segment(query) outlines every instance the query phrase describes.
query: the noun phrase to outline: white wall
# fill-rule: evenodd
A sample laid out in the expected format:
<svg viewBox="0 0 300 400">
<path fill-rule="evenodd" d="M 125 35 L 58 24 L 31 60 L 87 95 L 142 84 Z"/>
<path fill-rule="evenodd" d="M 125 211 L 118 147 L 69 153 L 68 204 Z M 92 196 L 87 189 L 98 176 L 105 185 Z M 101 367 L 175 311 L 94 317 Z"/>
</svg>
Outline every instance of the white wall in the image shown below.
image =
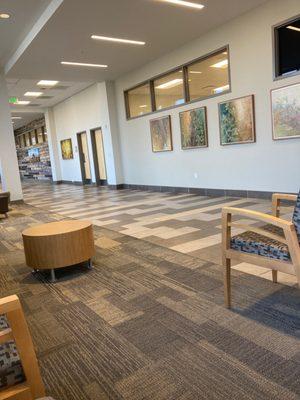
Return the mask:
<svg viewBox="0 0 300 400">
<path fill-rule="evenodd" d="M 300 76 L 273 82 L 272 26 L 300 13 L 300 0 L 272 0 L 260 7 L 208 33 L 204 36 L 140 69 L 116 80 L 116 90 L 124 182 L 131 184 L 158 185 L 192 187 L 297 192 L 300 185 L 300 139 L 273 141 L 272 136 L 270 104 L 270 89 L 294 83 L 300 81 Z M 229 43 L 230 48 L 232 93 L 181 107 L 132 120 L 126 121 L 123 91 L 138 83 L 217 49 Z M 256 128 L 257 142 L 253 144 L 234 145 L 222 147 L 219 143 L 218 103 L 227 99 L 248 95 L 255 94 Z M 207 105 L 208 111 L 209 148 L 205 149 L 181 150 L 179 119 L 179 111 Z M 172 118 L 174 151 L 163 153 L 152 153 L 149 125 L 149 119 L 170 114 Z M 194 178 L 196 172 L 199 178 Z"/>
<path fill-rule="evenodd" d="M 114 151 L 114 146 L 118 146 L 118 134 L 111 120 L 108 108 L 109 102 L 114 106 L 113 99 L 110 94 L 112 83 L 108 82 L 101 82 L 92 86 L 53 107 L 53 116 L 55 121 L 55 125 L 60 166 L 61 168 L 61 179 L 67 181 L 82 182 L 77 139 L 77 133 L 83 132 L 87 132 L 90 161 L 92 177 L 92 181 L 95 182 L 95 172 L 93 160 L 90 130 L 101 127 L 103 134 L 104 146 L 108 180 L 109 185 L 119 183 L 124 178 L 117 171 L 121 170 L 118 149 Z M 72 139 L 74 158 L 73 160 L 63 160 L 60 148 L 60 141 L 68 138 Z M 118 154 L 115 157 L 114 153 Z"/>
</svg>

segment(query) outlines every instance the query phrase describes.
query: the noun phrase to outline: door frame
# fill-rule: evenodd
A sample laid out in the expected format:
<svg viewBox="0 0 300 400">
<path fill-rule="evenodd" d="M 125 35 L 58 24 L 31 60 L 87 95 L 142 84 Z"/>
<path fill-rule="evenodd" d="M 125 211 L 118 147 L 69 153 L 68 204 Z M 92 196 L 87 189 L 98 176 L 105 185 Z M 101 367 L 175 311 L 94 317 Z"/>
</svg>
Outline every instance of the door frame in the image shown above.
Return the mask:
<svg viewBox="0 0 300 400">
<path fill-rule="evenodd" d="M 108 184 L 107 176 L 105 180 L 101 179 L 100 178 L 99 164 L 97 148 L 96 143 L 96 137 L 95 135 L 97 130 L 101 130 L 102 134 L 103 155 L 106 172 L 106 177 L 107 175 L 107 168 L 105 154 L 105 150 L 103 138 L 103 131 L 101 127 L 96 127 L 98 128 L 91 129 L 90 132 L 92 147 L 93 158 L 94 168 L 95 174 L 96 184 L 100 186 L 107 186 Z"/>
<path fill-rule="evenodd" d="M 78 149 L 80 164 L 82 180 L 82 184 L 84 185 L 93 183 L 91 179 L 87 179 L 86 176 L 84 164 L 83 151 L 82 140 L 81 135 L 85 133 L 87 137 L 87 133 L 86 131 L 82 131 L 82 132 L 77 133 L 77 139 Z M 88 148 L 88 142 L 87 144 L 87 150 Z"/>
</svg>

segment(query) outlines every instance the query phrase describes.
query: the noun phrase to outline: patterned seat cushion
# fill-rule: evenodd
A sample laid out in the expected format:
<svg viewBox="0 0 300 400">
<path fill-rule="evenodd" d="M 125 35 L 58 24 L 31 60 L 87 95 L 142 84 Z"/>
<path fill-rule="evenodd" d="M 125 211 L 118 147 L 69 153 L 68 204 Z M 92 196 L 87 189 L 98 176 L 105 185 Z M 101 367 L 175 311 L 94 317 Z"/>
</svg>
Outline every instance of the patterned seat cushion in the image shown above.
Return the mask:
<svg viewBox="0 0 300 400">
<path fill-rule="evenodd" d="M 292 220 L 295 226 L 296 231 L 298 236 L 299 244 L 300 242 L 300 190 L 299 192 L 296 203 L 294 211 Z"/>
<path fill-rule="evenodd" d="M 25 380 L 24 374 L 18 353 L 14 341 L 10 341 L 0 346 L 0 389 L 20 383 Z M 8 325 L 6 318 L 2 315 L 0 315 L 0 330 L 7 329 Z"/>
<path fill-rule="evenodd" d="M 247 231 L 237 235 L 231 238 L 231 249 L 247 253 L 255 254 L 278 260 L 285 261 L 292 261 L 288 250 L 288 246 L 282 243 L 281 242 L 251 231 Z M 278 228 L 272 225 L 266 225 L 261 228 L 272 233 L 283 237 L 283 232 L 281 228 Z"/>
</svg>

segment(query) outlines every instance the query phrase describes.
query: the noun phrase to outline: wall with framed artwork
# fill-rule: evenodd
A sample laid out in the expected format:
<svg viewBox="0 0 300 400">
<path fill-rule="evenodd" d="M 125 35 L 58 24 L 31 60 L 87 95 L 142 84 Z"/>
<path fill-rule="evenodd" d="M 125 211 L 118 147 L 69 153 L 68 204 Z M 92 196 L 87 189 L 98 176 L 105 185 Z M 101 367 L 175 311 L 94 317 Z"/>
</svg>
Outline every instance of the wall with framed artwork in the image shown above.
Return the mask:
<svg viewBox="0 0 300 400">
<path fill-rule="evenodd" d="M 275 89 L 300 83 L 300 75 L 273 80 L 273 48 L 272 37 L 273 27 L 299 14 L 299 0 L 286 0 L 283 8 L 281 0 L 271 0 L 235 19 L 147 65 L 118 79 L 116 85 L 117 108 L 124 183 L 142 185 L 269 191 L 296 192 L 299 188 L 299 177 L 289 171 L 300 171 L 298 124 L 293 129 L 294 120 L 289 107 L 280 105 L 280 97 L 293 90 L 292 86 L 284 91 L 275 91 Z M 163 72 L 173 70 L 207 54 L 211 53 L 228 46 L 228 53 L 223 56 L 228 59 L 230 64 L 230 91 L 217 97 L 205 98 L 193 101 L 132 119 L 127 120 L 124 104 L 124 92 L 154 77 L 161 76 Z M 173 151 L 153 152 L 151 143 L 150 120 L 170 116 L 172 128 Z M 203 111 L 197 113 L 202 120 L 197 122 L 199 126 L 194 126 L 196 110 L 205 107 L 206 112 L 206 125 L 203 120 Z M 271 106 L 271 97 L 278 99 L 276 105 Z M 191 74 L 188 78 L 193 80 L 197 75 Z M 200 68 L 192 72 L 201 73 Z M 273 140 L 272 125 L 275 131 Z M 287 136 L 287 140 L 278 140 Z M 220 119 L 219 110 L 223 111 Z M 283 116 L 288 110 L 288 117 Z"/>
</svg>

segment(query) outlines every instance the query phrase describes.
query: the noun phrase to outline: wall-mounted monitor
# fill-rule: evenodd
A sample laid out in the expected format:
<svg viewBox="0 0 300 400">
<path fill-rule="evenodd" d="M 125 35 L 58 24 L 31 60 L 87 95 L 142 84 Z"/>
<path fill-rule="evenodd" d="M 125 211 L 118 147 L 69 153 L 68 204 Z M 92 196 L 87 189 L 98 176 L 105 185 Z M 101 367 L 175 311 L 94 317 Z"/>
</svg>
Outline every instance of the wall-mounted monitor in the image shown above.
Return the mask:
<svg viewBox="0 0 300 400">
<path fill-rule="evenodd" d="M 274 28 L 275 46 L 275 77 L 282 77 L 289 76 L 295 74 L 300 73 L 300 16 L 290 20 L 281 25 Z"/>
</svg>

